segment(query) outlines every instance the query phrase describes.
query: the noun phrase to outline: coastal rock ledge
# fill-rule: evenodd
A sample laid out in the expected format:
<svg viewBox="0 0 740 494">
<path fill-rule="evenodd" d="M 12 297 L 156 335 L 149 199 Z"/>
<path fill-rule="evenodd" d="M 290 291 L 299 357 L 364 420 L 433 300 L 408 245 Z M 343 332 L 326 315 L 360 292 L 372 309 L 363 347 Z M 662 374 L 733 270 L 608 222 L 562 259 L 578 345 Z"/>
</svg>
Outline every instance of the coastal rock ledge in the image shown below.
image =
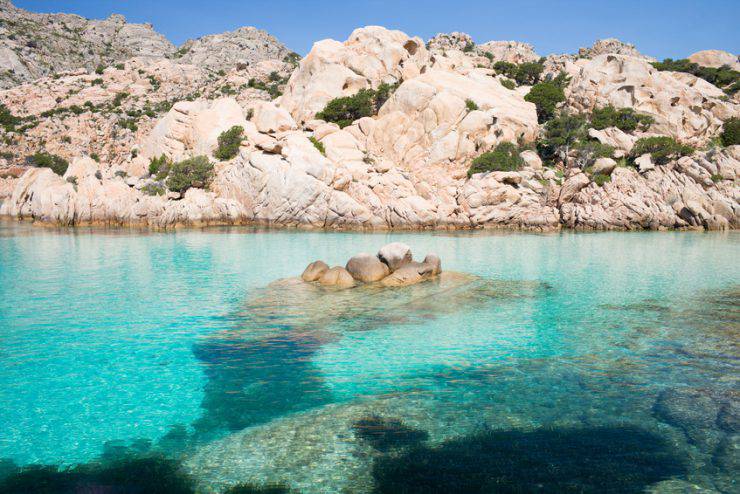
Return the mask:
<svg viewBox="0 0 740 494">
<path fill-rule="evenodd" d="M 141 50 L 121 50 L 108 66 L 94 66 L 82 59 L 77 66 L 30 73 L 0 92 L 0 215 L 54 225 L 104 225 L 164 228 L 210 225 L 254 225 L 359 230 L 507 228 L 547 231 L 563 228 L 608 230 L 733 229 L 740 227 L 740 147 L 737 143 L 740 94 L 688 73 L 663 69 L 630 45 L 606 39 L 579 54 L 552 55 L 542 60 L 529 45 L 505 40 L 476 44 L 464 33 L 441 34 L 430 41 L 378 26 L 355 29 L 346 41 L 319 40 L 303 60 L 265 33 L 246 28 L 197 40 L 178 50 L 150 34 Z M 582 117 L 578 145 L 556 145 L 557 118 Z M 354 281 L 377 280 L 383 269 L 363 255 L 346 267 Z M 54 17 L 29 14 L 5 2 L 0 18 L 33 20 L 52 30 Z M 538 97 L 540 84 L 560 84 L 561 97 L 548 115 Z M 701 52 L 692 58 L 696 64 L 723 65 L 737 57 L 723 52 Z M 536 75 L 519 74 L 516 64 L 536 65 Z M 362 111 L 335 111 L 349 100 Z M 345 273 L 336 270 L 327 275 L 350 282 Z M 123 20 L 101 21 L 105 28 Z M 138 25 L 133 32 L 152 31 Z"/>
</svg>

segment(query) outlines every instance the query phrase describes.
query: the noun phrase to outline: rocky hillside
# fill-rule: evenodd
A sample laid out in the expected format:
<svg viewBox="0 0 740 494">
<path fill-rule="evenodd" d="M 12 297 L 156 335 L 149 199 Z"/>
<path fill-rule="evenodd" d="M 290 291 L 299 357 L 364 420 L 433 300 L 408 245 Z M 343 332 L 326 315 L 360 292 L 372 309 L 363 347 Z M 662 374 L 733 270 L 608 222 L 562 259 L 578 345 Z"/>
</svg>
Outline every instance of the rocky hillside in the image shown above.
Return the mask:
<svg viewBox="0 0 740 494">
<path fill-rule="evenodd" d="M 0 87 L 6 88 L 44 76 L 64 71 L 82 68 L 93 69 L 100 65 L 106 66 L 135 56 L 150 57 L 163 57 L 173 54 L 176 48 L 163 36 L 155 32 L 150 24 L 129 24 L 121 15 L 114 15 L 104 20 L 90 20 L 73 14 L 36 14 L 14 7 L 9 0 L 0 0 Z"/>
<path fill-rule="evenodd" d="M 428 41 L 377 26 L 356 29 L 346 41 L 320 40 L 300 63 L 283 49 L 268 50 L 274 60 L 251 58 L 261 43 L 275 44 L 258 31 L 240 30 L 252 40 L 240 46 L 233 32 L 187 44 L 189 50 L 172 59 L 137 57 L 97 72 L 87 70 L 45 78 L 0 92 L 0 157 L 0 214 L 52 223 L 144 224 L 158 227 L 210 224 L 261 224 L 331 228 L 454 228 L 509 227 L 542 230 L 564 228 L 612 229 L 733 228 L 740 226 L 740 170 L 738 74 L 728 67 L 703 66 L 734 55 L 705 51 L 688 60 L 658 63 L 617 39 L 600 41 L 579 53 L 541 57 L 526 43 L 495 41 L 479 44 L 464 33 L 445 34 Z M 229 56 L 237 45 L 247 58 Z"/>
<path fill-rule="evenodd" d="M 189 40 L 180 47 L 175 54 L 175 59 L 182 63 L 194 65 L 216 71 L 242 67 L 265 60 L 282 60 L 292 53 L 274 37 L 265 31 L 250 27 L 243 27 L 235 31 L 206 36 L 193 40 Z"/>
<path fill-rule="evenodd" d="M 149 24 L 128 24 L 122 15 L 113 15 L 104 20 L 92 20 L 70 14 L 37 14 L 17 8 L 8 0 L 0 0 L 0 88 L 8 88 L 49 75 L 85 68 L 90 71 L 100 67 L 105 68 L 135 57 L 152 59 L 171 58 L 179 63 L 193 65 L 213 71 L 228 70 L 267 60 L 282 60 L 291 54 L 290 50 L 266 32 L 252 27 L 243 27 L 235 31 L 189 40 L 178 49 Z"/>
</svg>

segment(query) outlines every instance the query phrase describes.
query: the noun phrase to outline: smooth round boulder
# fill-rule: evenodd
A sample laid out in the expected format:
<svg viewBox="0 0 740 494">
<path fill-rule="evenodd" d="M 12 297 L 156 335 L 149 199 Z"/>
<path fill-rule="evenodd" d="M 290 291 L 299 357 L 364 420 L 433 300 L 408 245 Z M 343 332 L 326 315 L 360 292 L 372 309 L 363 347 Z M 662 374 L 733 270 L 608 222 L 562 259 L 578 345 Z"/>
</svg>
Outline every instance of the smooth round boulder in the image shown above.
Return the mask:
<svg viewBox="0 0 740 494">
<path fill-rule="evenodd" d="M 316 281 L 325 273 L 329 270 L 329 266 L 321 260 L 317 260 L 309 264 L 300 277 L 307 282 L 312 282 Z"/>
<path fill-rule="evenodd" d="M 380 284 L 387 287 L 396 286 L 403 286 L 414 285 L 423 281 L 424 281 L 424 276 L 419 272 L 419 268 L 412 264 L 408 264 L 402 266 L 386 277 L 380 280 Z"/>
<path fill-rule="evenodd" d="M 387 276 L 390 272 L 389 267 L 384 263 L 380 261 L 377 257 L 367 253 L 361 253 L 350 258 L 346 265 L 346 269 L 355 280 L 367 283 L 379 281 Z"/>
<path fill-rule="evenodd" d="M 412 261 L 412 255 L 411 248 L 406 244 L 398 242 L 394 242 L 383 246 L 379 251 L 377 255 L 378 259 L 389 267 L 390 271 L 394 271 L 404 265 Z"/>
<path fill-rule="evenodd" d="M 346 288 L 354 286 L 355 282 L 351 274 L 344 268 L 340 266 L 329 268 L 319 279 L 319 284 L 326 286 L 334 286 L 342 288 Z"/>
<path fill-rule="evenodd" d="M 436 276 L 441 273 L 442 269 L 441 268 L 441 259 L 435 254 L 429 254 L 424 258 L 423 264 L 428 265 L 432 267 L 432 275 Z"/>
</svg>

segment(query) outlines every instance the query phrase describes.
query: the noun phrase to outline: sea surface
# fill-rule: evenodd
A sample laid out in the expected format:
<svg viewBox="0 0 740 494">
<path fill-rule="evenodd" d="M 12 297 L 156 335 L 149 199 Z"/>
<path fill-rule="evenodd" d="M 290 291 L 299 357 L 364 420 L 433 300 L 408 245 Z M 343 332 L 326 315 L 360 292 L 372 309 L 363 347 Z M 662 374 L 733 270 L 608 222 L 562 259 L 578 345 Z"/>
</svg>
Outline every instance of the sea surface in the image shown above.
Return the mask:
<svg viewBox="0 0 740 494">
<path fill-rule="evenodd" d="M 142 482 L 162 482 L 171 474 L 170 492 L 222 492 L 240 483 L 271 492 L 679 492 L 693 485 L 719 492 L 739 492 L 740 444 L 740 233 L 646 232 L 540 234 L 501 232 L 344 233 L 229 228 L 152 232 L 134 230 L 52 229 L 5 221 L 0 222 L 0 490 L 18 493 L 44 478 L 63 492 L 135 492 Z M 282 279 L 298 276 L 309 262 L 319 259 L 338 266 L 358 252 L 374 252 L 390 241 L 406 242 L 420 260 L 429 252 L 441 256 L 445 276 L 422 286 L 387 290 L 364 287 L 343 291 L 321 289 Z M 119 485 L 121 490 L 89 490 L 96 485 Z"/>
</svg>

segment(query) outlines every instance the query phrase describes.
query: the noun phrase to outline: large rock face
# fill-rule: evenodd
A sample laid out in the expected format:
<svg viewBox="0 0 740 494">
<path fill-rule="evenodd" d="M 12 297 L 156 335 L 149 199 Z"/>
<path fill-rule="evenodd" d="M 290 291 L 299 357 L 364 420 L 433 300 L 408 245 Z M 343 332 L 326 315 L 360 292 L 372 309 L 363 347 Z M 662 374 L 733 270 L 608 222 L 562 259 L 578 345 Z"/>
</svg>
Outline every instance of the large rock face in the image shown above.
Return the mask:
<svg viewBox="0 0 740 494">
<path fill-rule="evenodd" d="M 723 91 L 703 80 L 689 74 L 659 71 L 643 60 L 626 55 L 599 55 L 581 67 L 568 86 L 568 106 L 576 111 L 589 112 L 596 107 L 602 107 L 610 104 L 618 108 L 628 107 L 653 117 L 655 122 L 650 129 L 652 133 L 672 136 L 681 141 L 695 145 L 703 145 L 719 132 L 723 121 L 740 113 L 737 103 L 726 100 Z"/>
<path fill-rule="evenodd" d="M 737 56 L 725 51 L 719 50 L 704 50 L 695 53 L 689 56 L 688 60 L 701 66 L 718 68 L 725 65 L 729 66 L 735 70 L 740 70 L 740 57 Z"/>
<path fill-rule="evenodd" d="M 536 61 L 540 59 L 540 55 L 535 52 L 533 46 L 526 43 L 514 41 L 492 41 L 478 45 L 479 51 L 488 53 L 493 57 L 493 61 L 504 61 L 517 64 Z"/>
<path fill-rule="evenodd" d="M 252 27 L 242 27 L 234 31 L 205 36 L 185 43 L 177 50 L 176 57 L 180 62 L 194 65 L 215 71 L 233 69 L 241 64 L 247 66 L 265 60 L 275 59 L 281 60 L 291 52 L 274 37 L 265 31 Z"/>
<path fill-rule="evenodd" d="M 429 60 L 423 41 L 419 38 L 412 38 L 399 31 L 391 31 L 376 25 L 355 30 L 344 44 L 333 40 L 325 40 L 315 43 L 311 51 L 290 78 L 285 93 L 280 100 L 280 105 L 291 113 L 298 123 L 312 119 L 315 114 L 323 109 L 329 100 L 342 96 L 347 96 L 357 93 L 360 89 L 378 86 L 382 82 L 394 83 L 401 80 L 408 80 L 419 75 Z"/>
<path fill-rule="evenodd" d="M 580 48 L 578 54 L 579 57 L 588 58 L 594 58 L 601 55 L 608 54 L 613 54 L 624 55 L 651 61 L 655 61 L 654 58 L 643 55 L 637 50 L 633 44 L 625 43 L 615 38 L 606 38 L 608 39 L 597 40 L 591 48 Z"/>
<path fill-rule="evenodd" d="M 0 87 L 7 88 L 22 82 L 30 81 L 48 74 L 85 67 L 90 70 L 100 64 L 106 66 L 135 56 L 152 57 L 162 57 L 173 54 L 176 48 L 163 36 L 155 32 L 150 24 L 128 24 L 121 15 L 114 15 L 105 20 L 89 20 L 73 14 L 36 14 L 15 7 L 7 0 L 0 3 L 0 19 L 2 23 L 0 30 Z"/>
<path fill-rule="evenodd" d="M 202 67 L 162 58 L 137 57 L 97 75 L 84 70 L 36 81 L 0 93 L 0 101 L 23 120 L 24 129 L 0 129 L 0 214 L 55 223 L 141 224 L 159 226 L 243 223 L 354 229 L 512 227 L 545 231 L 565 227 L 602 229 L 667 228 L 737 228 L 740 224 L 737 181 L 740 170 L 740 146 L 699 151 L 690 156 L 658 166 L 645 154 L 636 170 L 606 159 L 587 171 L 546 168 L 533 150 L 522 153 L 526 163 L 517 171 L 466 174 L 472 159 L 503 142 L 533 142 L 540 132 L 534 106 L 522 99 L 528 88 L 505 89 L 488 67 L 491 61 L 480 54 L 485 44 L 468 50 L 468 37 L 458 34 L 437 38 L 428 51 L 420 39 L 376 26 L 356 30 L 346 42 L 320 41 L 291 75 L 284 97 L 272 99 L 281 88 L 272 72 L 286 78 L 290 65 L 275 59 L 215 72 L 208 68 L 208 51 L 240 47 L 232 34 L 191 45 L 191 56 L 203 56 Z M 615 157 L 627 155 L 641 135 L 666 134 L 700 147 L 717 136 L 723 121 L 738 114 L 738 106 L 715 87 L 690 75 L 656 71 L 646 60 L 630 55 L 588 53 L 594 58 L 548 57 L 547 71 L 563 67 L 572 77 L 564 110 L 585 113 L 607 104 L 631 108 L 656 118 L 648 133 L 626 133 L 614 128 L 589 131 L 592 138 L 617 147 Z M 362 118 L 343 129 L 314 118 L 330 99 L 387 82 L 402 82 L 374 116 Z M 167 182 L 149 175 L 149 159 L 163 155 L 176 160 L 204 154 L 214 163 L 214 178 L 207 189 L 192 188 L 183 194 L 163 190 Z M 25 157 L 41 150 L 61 155 L 72 163 L 65 177 L 26 166 Z M 220 133 L 238 124 L 245 131 L 235 158 L 219 162 L 212 155 Z M 489 50 L 503 50 L 495 56 L 533 58 L 525 46 L 489 44 Z M 621 44 L 601 43 L 599 50 L 624 50 Z M 265 85 L 266 91 L 248 83 L 253 77 Z M 408 271 L 409 279 L 426 274 Z"/>
<path fill-rule="evenodd" d="M 380 111 L 379 118 L 368 135 L 368 149 L 397 163 L 403 163 L 415 169 L 423 165 L 445 164 L 453 167 L 466 164 L 472 157 L 502 141 L 531 141 L 535 139 L 538 129 L 535 105 L 524 101 L 520 95 L 503 87 L 498 81 L 480 70 L 474 70 L 465 75 L 445 70 L 431 69 L 424 74 L 403 83 Z M 470 112 L 466 107 L 466 100 L 473 101 L 479 109 Z"/>
</svg>

